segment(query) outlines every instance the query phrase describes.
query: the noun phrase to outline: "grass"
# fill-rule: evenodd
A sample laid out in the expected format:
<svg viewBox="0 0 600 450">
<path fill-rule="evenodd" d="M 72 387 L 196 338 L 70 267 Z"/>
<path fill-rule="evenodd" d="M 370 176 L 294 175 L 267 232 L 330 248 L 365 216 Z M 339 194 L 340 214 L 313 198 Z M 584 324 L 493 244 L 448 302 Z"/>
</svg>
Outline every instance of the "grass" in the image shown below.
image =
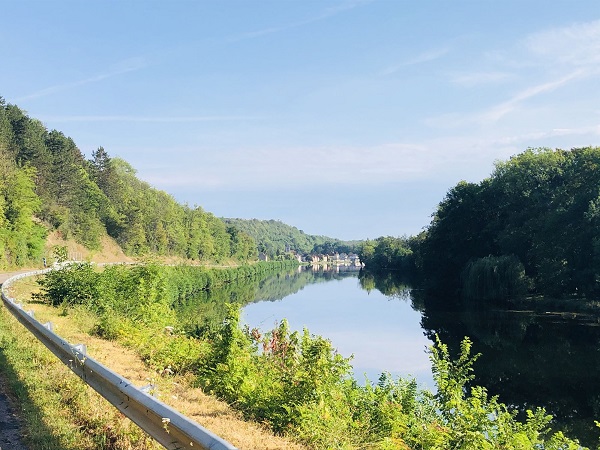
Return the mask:
<svg viewBox="0 0 600 450">
<path fill-rule="evenodd" d="M 132 423 L 114 409 L 107 408 L 105 400 L 86 385 L 30 334 L 6 309 L 2 308 L 0 312 L 0 368 L 9 391 L 20 408 L 20 413 L 25 425 L 24 440 L 30 450 L 89 449 L 146 449 L 161 448 L 149 439 Z M 31 289 L 31 279 L 18 284 L 12 294 L 22 301 L 22 292 Z"/>
<path fill-rule="evenodd" d="M 11 316 L 5 308 L 0 308 L 0 371 L 8 381 L 9 388 L 20 405 L 26 428 L 26 443 L 31 450 L 78 449 L 147 449 L 162 448 L 71 372 Z M 112 341 L 107 341 L 88 335 L 95 324 L 95 317 L 80 309 L 69 310 L 68 315 L 61 309 L 30 301 L 31 295 L 37 288 L 34 278 L 28 278 L 14 284 L 10 295 L 24 303 L 25 309 L 34 309 L 36 319 L 41 322 L 51 321 L 57 334 L 74 344 L 83 343 L 87 345 L 88 355 L 139 386 L 155 384 L 158 398 L 241 449 L 273 450 L 278 449 L 303 449 L 299 445 L 274 435 L 258 424 L 244 421 L 240 414 L 222 402 L 192 386 L 192 378 L 188 376 L 169 376 L 149 369 L 135 352 Z"/>
</svg>

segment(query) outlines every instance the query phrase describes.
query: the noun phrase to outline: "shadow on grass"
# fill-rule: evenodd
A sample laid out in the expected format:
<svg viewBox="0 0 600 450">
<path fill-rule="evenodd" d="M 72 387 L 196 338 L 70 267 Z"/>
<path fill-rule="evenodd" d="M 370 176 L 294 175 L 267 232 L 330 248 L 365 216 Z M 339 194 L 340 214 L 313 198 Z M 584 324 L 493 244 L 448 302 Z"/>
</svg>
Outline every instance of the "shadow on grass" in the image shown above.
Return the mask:
<svg viewBox="0 0 600 450">
<path fill-rule="evenodd" d="M 6 443 L 2 448 L 10 449 L 14 447 L 14 450 L 21 449 L 38 450 L 36 449 L 53 450 L 64 449 L 64 444 L 45 426 L 43 414 L 32 399 L 26 385 L 20 381 L 16 373 L 8 362 L 2 349 L 0 349 L 0 376 L 4 379 L 8 397 L 15 401 L 9 403 L 9 407 L 19 418 L 19 422 L 14 421 L 14 426 L 20 426 L 21 429 L 19 434 L 25 437 L 19 437 L 17 442 L 13 442 L 13 437 L 16 433 L 11 434 L 9 443 Z"/>
<path fill-rule="evenodd" d="M 7 450 L 27 450 L 23 444 L 21 436 L 24 430 L 20 416 L 17 413 L 14 400 L 5 394 L 9 391 L 6 387 L 6 382 L 0 371 L 0 448 L 4 447 Z"/>
<path fill-rule="evenodd" d="M 17 425 L 17 420 L 11 421 L 7 428 L 13 428 L 9 436 L 5 437 L 11 441 L 2 442 L 2 449 L 56 450 L 68 448 L 63 441 L 46 426 L 47 419 L 34 399 L 35 394 L 23 379 L 23 375 L 19 375 L 19 370 L 14 367 L 16 361 L 12 361 L 15 355 L 25 358 L 31 353 L 31 349 L 25 349 L 21 343 L 19 337 L 9 334 L 12 327 L 8 322 L 10 313 L 1 306 L 4 311 L 0 311 L 0 355 L 0 376 L 2 384 L 5 389 L 6 400 L 12 400 L 8 406 L 20 419 L 20 433 L 14 429 Z M 23 363 L 23 371 L 35 371 L 34 362 Z M 24 328 L 20 337 L 27 332 Z M 0 427 L 0 435 L 4 432 Z M 18 438 L 19 433 L 23 436 Z M 4 400 L 0 396 L 0 401 Z"/>
</svg>

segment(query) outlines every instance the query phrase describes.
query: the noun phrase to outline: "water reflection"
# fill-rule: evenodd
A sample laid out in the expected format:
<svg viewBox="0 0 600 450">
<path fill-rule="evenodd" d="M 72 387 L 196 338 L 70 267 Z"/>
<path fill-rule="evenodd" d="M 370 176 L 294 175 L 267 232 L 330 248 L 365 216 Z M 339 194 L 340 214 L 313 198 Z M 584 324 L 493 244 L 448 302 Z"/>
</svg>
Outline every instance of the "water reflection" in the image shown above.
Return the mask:
<svg viewBox="0 0 600 450">
<path fill-rule="evenodd" d="M 396 376 L 414 376 L 418 382 L 431 388 L 433 385 L 429 361 L 426 349 L 431 343 L 424 334 L 420 324 L 421 314 L 411 307 L 409 291 L 397 290 L 393 296 L 385 296 L 377 289 L 363 290 L 355 272 L 320 269 L 316 271 L 310 270 L 313 282 L 279 302 L 257 302 L 246 306 L 243 311 L 243 319 L 251 326 L 269 330 L 279 321 L 286 317 L 292 329 L 300 331 L 305 327 L 313 334 L 321 335 L 329 339 L 343 356 L 353 355 L 352 363 L 357 380 L 362 381 L 365 375 L 374 382 L 384 370 Z"/>
<path fill-rule="evenodd" d="M 485 386 L 491 395 L 499 395 L 500 401 L 524 412 L 537 406 L 544 407 L 555 419 L 555 427 L 566 432 L 570 436 L 579 438 L 585 445 L 595 448 L 598 442 L 598 434 L 593 420 L 600 418 L 600 389 L 597 380 L 600 369 L 600 327 L 597 319 L 585 314 L 552 313 L 543 309 L 523 311 L 472 308 L 460 311 L 448 311 L 439 307 L 439 302 L 424 299 L 424 303 L 437 305 L 424 308 L 422 324 L 429 336 L 436 334 L 456 352 L 463 337 L 468 336 L 474 341 L 473 350 L 482 354 L 475 366 L 475 377 L 473 384 Z"/>
</svg>

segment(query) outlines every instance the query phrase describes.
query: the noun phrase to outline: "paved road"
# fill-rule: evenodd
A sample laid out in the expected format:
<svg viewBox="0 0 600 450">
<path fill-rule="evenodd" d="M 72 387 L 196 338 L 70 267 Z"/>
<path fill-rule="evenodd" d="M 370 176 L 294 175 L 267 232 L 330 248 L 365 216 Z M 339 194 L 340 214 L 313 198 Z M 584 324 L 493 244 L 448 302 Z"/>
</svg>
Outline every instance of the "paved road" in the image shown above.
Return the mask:
<svg viewBox="0 0 600 450">
<path fill-rule="evenodd" d="M 0 369 L 0 450 L 28 450 L 21 441 L 22 429 L 22 422 L 20 418 L 17 414 L 17 409 L 15 404 L 7 395 L 9 391 L 3 375 Z M 8 278 L 16 274 L 26 272 L 32 269 L 9 273 L 0 273 L 0 284 L 5 282 Z"/>
<path fill-rule="evenodd" d="M 31 268 L 27 269 L 22 269 L 17 271 L 6 273 L 0 273 L 0 285 L 6 281 L 9 278 L 15 275 L 22 273 L 31 272 L 29 271 L 40 270 L 37 268 Z"/>
</svg>

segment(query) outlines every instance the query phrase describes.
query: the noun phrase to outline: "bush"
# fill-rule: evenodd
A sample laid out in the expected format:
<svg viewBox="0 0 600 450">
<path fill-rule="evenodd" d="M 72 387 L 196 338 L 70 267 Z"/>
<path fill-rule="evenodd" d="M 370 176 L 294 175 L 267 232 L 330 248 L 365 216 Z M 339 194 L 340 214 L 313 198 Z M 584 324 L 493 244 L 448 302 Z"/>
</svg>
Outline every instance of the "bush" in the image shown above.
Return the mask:
<svg viewBox="0 0 600 450">
<path fill-rule="evenodd" d="M 42 278 L 38 282 L 41 287 L 41 292 L 37 297 L 54 306 L 62 305 L 65 306 L 71 306 L 83 304 L 91 305 L 100 295 L 99 275 L 94 269 L 90 263 L 74 263 L 65 266 L 57 270 L 50 271 Z"/>
</svg>

